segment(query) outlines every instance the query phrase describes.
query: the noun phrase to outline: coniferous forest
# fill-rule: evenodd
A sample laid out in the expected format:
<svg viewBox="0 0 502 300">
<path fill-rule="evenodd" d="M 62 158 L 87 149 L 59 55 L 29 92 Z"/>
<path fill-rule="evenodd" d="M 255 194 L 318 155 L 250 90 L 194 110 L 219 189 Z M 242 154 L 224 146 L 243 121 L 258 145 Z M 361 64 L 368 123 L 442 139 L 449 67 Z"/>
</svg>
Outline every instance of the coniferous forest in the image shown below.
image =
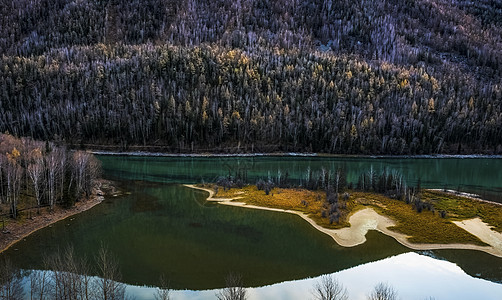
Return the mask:
<svg viewBox="0 0 502 300">
<path fill-rule="evenodd" d="M 220 152 L 301 151 L 336 153 L 371 154 L 502 153 L 502 5 L 500 1 L 428 0 L 340 0 L 235 0 L 133 0 L 129 1 L 107 0 L 0 0 L 0 131 L 15 135 L 79 146 L 128 150 L 139 148 L 172 152 L 212 151 Z"/>
</svg>

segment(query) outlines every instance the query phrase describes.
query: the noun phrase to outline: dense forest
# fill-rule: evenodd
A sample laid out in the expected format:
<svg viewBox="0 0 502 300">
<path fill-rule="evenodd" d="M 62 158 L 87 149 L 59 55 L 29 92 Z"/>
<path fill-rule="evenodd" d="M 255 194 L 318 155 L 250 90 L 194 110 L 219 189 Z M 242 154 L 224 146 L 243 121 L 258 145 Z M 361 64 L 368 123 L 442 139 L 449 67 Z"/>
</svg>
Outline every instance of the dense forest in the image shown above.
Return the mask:
<svg viewBox="0 0 502 300">
<path fill-rule="evenodd" d="M 502 153 L 502 5 L 499 1 L 423 0 L 334 1 L 330 0 L 277 1 L 263 0 L 181 0 L 146 0 L 140 1 L 96 0 L 80 1 L 60 0 L 20 1 L 0 0 L 0 131 L 76 146 L 104 148 L 110 146 L 123 150 L 138 148 L 174 152 L 210 151 L 227 152 L 289 151 L 368 154 Z"/>
</svg>

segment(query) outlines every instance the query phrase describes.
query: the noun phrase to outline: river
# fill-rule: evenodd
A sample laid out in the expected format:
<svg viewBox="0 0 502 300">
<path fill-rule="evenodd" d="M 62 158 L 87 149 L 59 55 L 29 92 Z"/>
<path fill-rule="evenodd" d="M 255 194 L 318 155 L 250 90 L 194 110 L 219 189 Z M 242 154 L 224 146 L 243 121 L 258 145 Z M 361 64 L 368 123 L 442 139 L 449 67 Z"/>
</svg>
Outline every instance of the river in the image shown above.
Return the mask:
<svg viewBox="0 0 502 300">
<path fill-rule="evenodd" d="M 151 289 L 138 287 L 157 285 L 159 276 L 163 274 L 169 279 L 171 287 L 178 290 L 176 299 L 194 298 L 209 299 L 204 293 L 214 296 L 214 292 L 183 292 L 182 290 L 210 290 L 224 287 L 224 277 L 230 272 L 240 273 L 247 287 L 270 287 L 250 290 L 257 295 L 264 291 L 275 294 L 312 284 L 307 278 L 335 272 L 342 278 L 348 274 L 368 274 L 367 267 L 376 264 L 390 276 L 388 280 L 396 281 L 402 271 L 388 265 L 388 261 L 400 260 L 410 261 L 411 270 L 419 271 L 428 265 L 437 268 L 448 262 L 450 272 L 445 272 L 444 280 L 451 280 L 460 273 L 464 274 L 466 285 L 479 286 L 483 290 L 502 292 L 502 259 L 480 252 L 464 250 L 445 250 L 414 253 L 391 238 L 370 230 L 366 244 L 350 248 L 340 247 L 329 237 L 317 231 L 299 217 L 293 215 L 224 206 L 205 202 L 207 193 L 183 187 L 182 183 L 212 182 L 218 177 L 238 172 L 245 173 L 249 181 L 280 175 L 299 182 L 304 180 L 308 169 L 314 171 L 344 169 L 348 180 L 354 183 L 360 173 L 371 169 L 378 173 L 383 170 L 400 172 L 412 186 L 420 180 L 422 187 L 458 189 L 467 192 L 473 192 L 495 201 L 500 201 L 502 194 L 502 160 L 495 158 L 352 158 L 321 157 L 149 157 L 101 155 L 104 177 L 115 181 L 128 194 L 114 198 L 108 198 L 101 204 L 86 212 L 38 231 L 4 253 L 18 266 L 25 269 L 40 269 L 43 256 L 71 244 L 79 256 L 92 259 L 103 242 L 119 260 L 124 282 L 132 286 L 127 289 L 139 299 L 151 299 Z M 347 282 L 353 291 L 364 290 L 362 283 Z M 423 270 L 416 278 L 427 278 Z M 405 294 L 413 287 L 409 287 L 401 292 Z"/>
</svg>

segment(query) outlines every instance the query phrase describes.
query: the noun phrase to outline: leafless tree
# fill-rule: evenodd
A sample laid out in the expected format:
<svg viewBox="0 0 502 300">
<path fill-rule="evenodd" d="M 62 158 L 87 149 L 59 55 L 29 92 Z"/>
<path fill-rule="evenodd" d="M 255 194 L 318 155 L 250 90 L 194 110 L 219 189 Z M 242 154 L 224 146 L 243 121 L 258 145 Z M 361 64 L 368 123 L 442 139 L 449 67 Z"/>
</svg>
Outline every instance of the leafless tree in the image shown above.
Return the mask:
<svg viewBox="0 0 502 300">
<path fill-rule="evenodd" d="M 101 163 L 94 155 L 90 154 L 87 155 L 90 155 L 88 161 L 86 173 L 86 179 L 84 183 L 84 191 L 88 197 L 90 194 L 91 196 L 92 190 L 95 186 L 96 179 L 100 177 L 101 175 Z"/>
<path fill-rule="evenodd" d="M 397 293 L 392 286 L 389 285 L 385 283 L 378 283 L 368 297 L 368 300 L 396 300 L 397 298 Z"/>
<path fill-rule="evenodd" d="M 6 190 L 4 187 L 4 181 L 5 181 L 4 177 L 4 173 L 6 168 L 7 160 L 3 155 L 0 155 L 0 204 L 6 202 Z"/>
<path fill-rule="evenodd" d="M 83 275 L 79 274 L 81 273 L 80 266 L 81 261 L 78 260 L 72 247 L 68 247 L 64 254 L 63 260 L 64 276 L 62 280 L 66 293 L 67 299 L 82 299 L 82 279 Z"/>
<path fill-rule="evenodd" d="M 160 281 L 160 285 L 155 294 L 155 296 L 154 294 L 156 300 L 170 300 L 171 298 L 171 290 L 167 281 L 163 274 L 162 276 L 161 274 Z"/>
<path fill-rule="evenodd" d="M 67 157 L 67 150 L 63 147 L 64 148 L 60 148 L 59 166 L 60 180 L 60 194 L 61 200 L 63 200 L 64 194 L 64 187 L 65 189 L 64 183 L 66 175 Z"/>
<path fill-rule="evenodd" d="M 100 278 L 98 280 L 96 289 L 97 293 L 97 299 L 102 300 L 120 300 L 124 299 L 125 293 L 125 285 L 117 281 L 121 279 L 118 263 L 106 247 L 103 244 L 99 249 L 97 258 L 99 274 Z"/>
<path fill-rule="evenodd" d="M 31 162 L 28 166 L 27 171 L 29 177 L 31 181 L 37 205 L 37 212 L 40 213 L 41 199 L 41 190 L 43 175 L 43 171 L 44 169 L 43 164 L 43 160 L 41 152 L 39 148 L 37 148 L 30 152 L 30 158 Z"/>
<path fill-rule="evenodd" d="M 103 279 L 90 276 L 90 267 L 86 259 L 77 257 L 72 247 L 69 247 L 63 252 L 58 251 L 50 257 L 44 258 L 44 268 L 51 271 L 33 271 L 30 275 L 31 300 L 37 299 L 80 300 L 117 299 L 123 299 L 124 294 L 110 292 L 111 288 L 107 289 L 107 296 L 103 297 L 101 288 Z M 112 285 L 109 282 L 108 287 Z"/>
<path fill-rule="evenodd" d="M 45 283 L 48 287 L 40 285 L 46 281 L 36 282 L 37 278 L 35 276 L 35 284 L 39 286 L 38 290 L 46 290 L 44 294 L 48 294 L 51 299 L 85 300 L 89 299 L 88 294 L 88 288 L 89 276 L 85 267 L 85 261 L 77 258 L 75 253 L 72 247 L 68 247 L 63 253 L 59 252 L 59 251 L 46 260 L 46 268 L 51 270 L 49 284 Z M 38 292 L 36 295 L 40 296 L 40 300 L 44 298 Z"/>
<path fill-rule="evenodd" d="M 86 152 L 81 151 L 77 151 L 73 153 L 73 171 L 76 184 L 76 188 L 77 198 L 80 198 L 83 193 L 87 196 L 91 194 L 95 179 L 99 176 L 99 172 L 100 168 L 99 162 L 93 155 Z"/>
<path fill-rule="evenodd" d="M 80 299 L 85 300 L 90 300 L 95 299 L 94 297 L 95 293 L 94 284 L 94 280 L 92 276 L 90 276 L 91 270 L 91 268 L 88 262 L 84 257 L 80 262 L 80 272 L 81 276 L 80 283 Z"/>
<path fill-rule="evenodd" d="M 19 156 L 19 152 L 14 148 L 11 154 L 10 152 L 7 157 L 8 161 L 6 170 L 7 176 L 7 201 L 10 205 L 11 214 L 13 218 L 17 218 L 17 206 L 19 198 L 21 183 L 22 173 L 22 169 L 19 165 L 17 161 Z"/>
<path fill-rule="evenodd" d="M 87 167 L 89 159 L 89 154 L 85 152 L 81 151 L 77 151 L 73 153 L 73 158 L 74 176 L 76 183 L 76 190 L 77 198 L 81 197 L 80 196 L 84 191 L 84 187 L 86 176 Z"/>
<path fill-rule="evenodd" d="M 230 273 L 225 279 L 226 287 L 219 291 L 216 295 L 218 300 L 243 300 L 247 299 L 246 290 L 243 286 L 242 280 L 242 276 L 234 273 Z"/>
<path fill-rule="evenodd" d="M 4 259 L 0 263 L 0 299 L 11 300 L 17 300 L 23 299 L 23 295 L 24 295 L 21 283 L 22 279 L 19 273 L 19 270 L 16 269 L 9 260 Z"/>
<path fill-rule="evenodd" d="M 316 300 L 348 300 L 348 293 L 346 289 L 334 276 L 330 275 L 323 275 L 319 281 L 315 284 L 313 292 L 313 298 Z"/>
<path fill-rule="evenodd" d="M 50 287 L 49 283 L 50 277 L 52 272 L 45 270 L 35 270 L 30 273 L 29 277 L 30 281 L 30 299 L 33 300 L 37 299 L 41 300 L 46 299 L 49 295 L 49 287 Z"/>
<path fill-rule="evenodd" d="M 48 195 L 48 200 L 50 208 L 53 209 L 56 201 L 56 187 L 57 181 L 59 174 L 59 166 L 60 168 L 59 161 L 58 152 L 54 149 L 45 157 L 46 173 L 47 182 L 46 180 Z"/>
</svg>

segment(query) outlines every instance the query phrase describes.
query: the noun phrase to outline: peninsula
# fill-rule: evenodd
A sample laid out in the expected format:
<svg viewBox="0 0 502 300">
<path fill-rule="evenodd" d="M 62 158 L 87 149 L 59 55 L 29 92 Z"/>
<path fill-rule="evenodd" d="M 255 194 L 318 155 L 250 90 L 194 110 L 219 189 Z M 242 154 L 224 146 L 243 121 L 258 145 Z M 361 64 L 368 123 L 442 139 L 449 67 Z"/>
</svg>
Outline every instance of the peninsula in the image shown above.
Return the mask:
<svg viewBox="0 0 502 300">
<path fill-rule="evenodd" d="M 483 251 L 502 258 L 502 214 L 500 210 L 500 204 L 478 200 L 437 191 L 428 190 L 424 192 L 425 201 L 434 202 L 436 207 L 452 209 L 448 216 L 443 216 L 439 213 L 434 211 L 423 211 L 419 213 L 410 208 L 406 203 L 373 193 L 361 192 L 355 192 L 350 195 L 346 205 L 349 209 L 346 215 L 336 223 L 331 223 L 321 216 L 320 209 L 323 203 L 322 192 L 311 191 L 297 188 L 292 189 L 275 188 L 267 195 L 253 186 L 245 186 L 241 188 L 233 188 L 226 190 L 219 186 L 207 185 L 184 185 L 190 188 L 201 190 L 209 193 L 207 200 L 226 205 L 288 213 L 297 215 L 306 221 L 319 231 L 332 237 L 340 246 L 349 247 L 360 245 L 366 241 L 365 235 L 370 230 L 376 230 L 390 236 L 403 245 L 415 250 L 454 249 L 466 249 Z"/>
</svg>

